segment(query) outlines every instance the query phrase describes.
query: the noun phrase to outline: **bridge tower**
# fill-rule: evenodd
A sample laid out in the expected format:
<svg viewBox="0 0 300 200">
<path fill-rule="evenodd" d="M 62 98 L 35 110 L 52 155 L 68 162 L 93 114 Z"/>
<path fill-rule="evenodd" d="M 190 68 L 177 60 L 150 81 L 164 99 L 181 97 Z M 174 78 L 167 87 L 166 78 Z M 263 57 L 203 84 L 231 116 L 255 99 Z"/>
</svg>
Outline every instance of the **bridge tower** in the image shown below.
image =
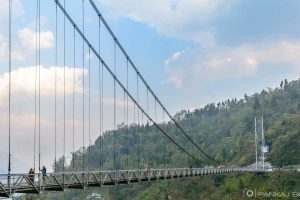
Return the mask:
<svg viewBox="0 0 300 200">
<path fill-rule="evenodd" d="M 266 153 L 268 152 L 268 148 L 265 144 L 264 129 L 264 120 L 263 116 L 256 116 L 255 119 L 255 141 L 256 157 L 256 161 L 255 168 L 258 169 L 265 169 L 265 165 Z"/>
</svg>

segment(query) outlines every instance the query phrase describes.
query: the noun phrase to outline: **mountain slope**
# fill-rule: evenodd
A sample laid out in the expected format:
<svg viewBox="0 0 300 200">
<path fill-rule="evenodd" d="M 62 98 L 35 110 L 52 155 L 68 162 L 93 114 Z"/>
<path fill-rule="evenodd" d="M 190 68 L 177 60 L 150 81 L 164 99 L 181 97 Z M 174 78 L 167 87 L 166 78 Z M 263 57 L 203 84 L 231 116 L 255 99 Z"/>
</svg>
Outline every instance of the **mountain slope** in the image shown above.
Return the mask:
<svg viewBox="0 0 300 200">
<path fill-rule="evenodd" d="M 241 100 L 231 99 L 222 102 L 209 104 L 192 112 L 184 110 L 180 111 L 174 116 L 187 133 L 207 152 L 220 162 L 229 165 L 235 164 L 242 165 L 248 165 L 254 162 L 255 158 L 254 145 L 254 116 L 264 116 L 266 144 L 271 148 L 267 158 L 274 166 L 300 164 L 300 80 L 289 82 L 285 80 L 280 87 L 273 89 L 268 89 L 250 96 L 246 95 Z M 283 175 L 277 174 L 258 177 L 251 175 L 242 175 L 239 179 L 221 176 L 191 179 L 159 183 L 145 184 L 138 186 L 119 186 L 103 191 L 108 199 L 166 199 L 170 196 L 176 196 L 178 191 L 184 191 L 185 197 L 195 198 L 197 193 L 203 193 L 203 198 L 208 198 L 207 194 L 219 198 L 223 195 L 230 197 L 234 196 L 241 199 L 242 188 L 260 186 L 266 189 L 284 189 L 288 192 L 300 186 L 298 182 L 293 179 L 293 175 L 287 175 L 281 180 Z M 129 154 L 130 152 L 128 169 L 137 167 L 137 149 L 139 149 L 140 159 L 140 167 L 144 167 L 150 162 L 153 167 L 169 167 L 204 166 L 190 159 L 168 141 L 151 125 L 138 126 L 133 124 L 128 127 L 120 125 L 116 131 L 117 143 L 116 153 L 117 167 L 121 169 L 125 168 L 126 154 L 126 134 L 128 130 Z M 91 151 L 91 165 L 94 170 L 101 169 L 99 162 L 100 153 L 99 148 L 100 137 L 85 153 L 79 150 L 76 155 L 75 163 L 76 169 L 81 170 L 82 155 L 88 156 L 87 152 Z M 103 137 L 104 149 L 104 169 L 112 169 L 113 159 L 113 131 L 107 131 Z M 188 143 L 172 123 L 159 124 L 166 131 L 179 143 L 205 161 L 205 158 Z M 87 191 L 83 191 L 75 194 L 82 197 L 86 195 Z M 166 157 L 166 165 L 164 166 L 164 149 Z M 293 180 L 293 184 L 283 181 L 287 180 Z M 278 183 L 278 185 L 272 185 L 272 181 Z M 70 192 L 70 197 L 74 197 L 74 193 Z M 61 166 L 61 160 L 56 165 Z M 236 178 L 241 175 L 232 175 Z M 213 188 L 212 192 L 206 189 Z M 284 186 L 279 185 L 284 182 Z"/>
</svg>

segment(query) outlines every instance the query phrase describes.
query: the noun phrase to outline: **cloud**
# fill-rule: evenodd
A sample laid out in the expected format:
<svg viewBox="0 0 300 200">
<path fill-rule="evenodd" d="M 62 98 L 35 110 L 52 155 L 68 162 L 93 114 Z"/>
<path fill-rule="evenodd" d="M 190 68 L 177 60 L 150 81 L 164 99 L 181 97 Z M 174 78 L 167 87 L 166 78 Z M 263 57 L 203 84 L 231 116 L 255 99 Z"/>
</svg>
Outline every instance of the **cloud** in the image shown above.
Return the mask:
<svg viewBox="0 0 300 200">
<path fill-rule="evenodd" d="M 86 60 L 90 60 L 93 59 L 93 53 L 91 52 L 90 54 L 88 53 L 85 54 L 85 58 Z"/>
<path fill-rule="evenodd" d="M 38 38 L 39 34 L 28 28 L 25 28 L 18 30 L 18 36 L 20 39 L 23 47 L 30 49 L 36 49 L 36 38 L 37 36 Z M 45 49 L 53 47 L 54 43 L 54 34 L 50 31 L 43 31 L 40 33 L 40 47 L 41 49 Z"/>
<path fill-rule="evenodd" d="M 107 7 L 111 12 L 113 16 L 122 16 L 138 22 L 144 23 L 166 36 L 193 42 L 206 46 L 213 46 L 222 44 L 231 45 L 252 42 L 270 41 L 274 39 L 279 40 L 289 38 L 295 39 L 299 38 L 299 28 L 297 20 L 300 16 L 299 11 L 300 1 L 284 1 L 274 0 L 271 4 L 265 1 L 253 0 L 238 1 L 236 0 L 146 0 L 143 1 L 133 0 L 124 1 L 120 0 L 99 0 L 102 7 Z"/>
<path fill-rule="evenodd" d="M 116 106 L 121 107 L 123 107 L 125 103 L 125 106 L 127 105 L 127 101 L 125 101 L 121 99 L 116 98 Z M 103 101 L 104 104 L 109 105 L 114 105 L 114 98 L 104 98 Z M 129 107 L 133 107 L 134 105 L 134 103 L 133 102 L 129 100 L 128 105 Z M 100 101 L 98 100 L 97 102 L 99 103 Z"/>
<path fill-rule="evenodd" d="M 4 60 L 5 59 L 5 55 L 7 54 L 8 43 L 6 41 L 4 36 L 0 34 L 0 61 Z"/>
<path fill-rule="evenodd" d="M 219 14 L 225 12 L 235 0 L 184 0 L 180 1 L 170 0 L 146 0 L 142 1 L 136 0 L 125 1 L 117 0 L 102 0 L 101 4 L 109 8 L 114 16 L 125 16 L 135 21 L 145 23 L 157 30 L 159 32 L 165 35 L 199 43 L 207 45 L 210 45 L 214 43 L 214 37 L 208 29 L 203 29 L 203 26 L 208 26 L 207 22 L 215 18 Z M 220 8 L 222 8 L 220 12 L 215 12 Z"/>
<path fill-rule="evenodd" d="M 8 41 L 6 37 L 0 33 L 0 63 L 2 63 L 6 61 L 8 62 L 8 52 L 9 54 L 8 50 L 9 46 L 8 48 Z M 24 60 L 25 56 L 26 55 L 22 52 L 18 51 L 14 49 L 12 49 L 11 55 L 13 60 Z"/>
<path fill-rule="evenodd" d="M 183 52 L 183 51 L 174 53 L 170 58 L 165 61 L 165 68 L 168 76 L 168 80 L 164 82 L 172 83 L 175 87 L 180 88 L 187 87 L 191 85 L 198 85 L 208 81 L 213 81 L 229 79 L 237 79 L 249 76 L 253 76 L 262 68 L 266 65 L 275 65 L 279 63 L 284 63 L 292 66 L 294 70 L 293 70 L 298 76 L 300 72 L 299 68 L 300 62 L 298 58 L 300 49 L 300 41 L 279 41 L 279 42 L 267 44 L 260 44 L 244 45 L 237 47 L 222 47 L 210 49 L 195 49 Z"/>
<path fill-rule="evenodd" d="M 29 28 L 24 28 L 17 31 L 18 37 L 16 38 L 12 38 L 14 39 L 13 44 L 14 46 L 12 50 L 12 59 L 15 60 L 20 61 L 24 61 L 27 57 L 31 56 L 31 54 L 36 48 L 36 37 L 38 34 L 31 29 Z M 48 49 L 54 46 L 54 34 L 50 31 L 42 31 L 40 35 L 40 48 L 43 49 Z M 3 35 L 0 32 L 0 62 L 4 62 L 8 57 L 8 38 Z"/>
<path fill-rule="evenodd" d="M 0 34 L 0 63 L 3 62 L 7 61 L 8 63 L 8 40 L 4 36 Z M 12 50 L 11 54 L 12 58 L 12 60 L 22 61 L 27 57 L 26 54 L 30 53 L 24 49 L 21 45 L 17 44 L 17 48 L 13 49 Z"/>
<path fill-rule="evenodd" d="M 12 71 L 11 74 L 11 78 L 12 82 L 11 87 L 12 91 L 12 95 L 23 94 L 29 96 L 34 96 L 35 92 L 35 82 L 36 66 L 31 66 L 29 67 L 22 67 Z M 57 70 L 57 95 L 61 97 L 64 93 L 63 89 L 64 79 L 64 67 L 57 67 L 53 66 L 48 68 L 42 66 L 40 67 L 41 87 L 41 95 L 46 97 L 51 95 L 51 91 L 55 90 L 54 89 L 55 81 L 55 70 Z M 0 94 L 1 92 L 0 100 L 0 104 L 7 99 L 9 83 L 9 73 L 5 73 L 0 76 Z M 73 90 L 73 72 L 74 74 L 73 68 L 66 67 L 66 76 L 65 83 L 66 83 L 65 87 L 66 95 L 72 94 Z M 75 92 L 80 93 L 82 89 L 81 77 L 88 72 L 84 71 L 80 68 L 75 68 Z M 37 77 L 37 83 L 39 81 Z"/>
<path fill-rule="evenodd" d="M 12 113 L 11 117 L 12 129 L 11 128 L 12 164 L 13 170 L 17 173 L 23 172 L 25 170 L 27 171 L 29 167 L 27 166 L 33 167 L 34 133 L 34 128 L 35 114 L 31 112 L 24 113 Z M 47 167 L 50 172 L 50 166 L 53 164 L 55 152 L 54 145 L 54 130 L 55 130 L 53 114 L 54 111 L 50 109 L 46 112 L 40 117 L 41 133 L 41 163 Z M 60 157 L 63 153 L 62 148 L 63 144 L 62 141 L 64 126 L 64 120 L 60 117 L 57 121 L 57 152 Z M 1 130 L 0 135 L 3 141 L 8 141 L 8 117 L 7 113 L 0 112 L 0 124 Z M 75 119 L 75 148 L 78 149 L 82 143 L 81 136 L 78 135 L 82 129 L 82 123 L 80 119 Z M 72 140 L 72 126 L 73 122 L 71 118 L 66 118 L 66 136 L 67 140 Z M 0 158 L 4 158 L 1 155 L 1 151 L 8 152 L 8 146 L 7 142 L 3 142 L 3 145 L 0 146 Z M 72 147 L 71 143 L 66 143 L 66 151 L 68 156 L 71 154 L 67 153 L 72 151 Z M 97 131 L 93 125 L 92 129 L 93 137 Z M 36 145 L 38 145 L 38 134 L 36 134 Z M 24 165 L 20 165 L 20 163 L 15 159 L 18 159 L 24 163 Z M 36 149 L 36 157 L 38 154 L 38 149 Z M 0 164 L 0 170 L 4 166 Z M 51 118 L 48 116 L 51 112 Z"/>
<path fill-rule="evenodd" d="M 179 58 L 184 52 L 185 51 L 178 51 L 180 52 L 175 52 L 170 58 L 165 61 L 165 65 L 167 65 L 171 62 L 173 62 Z"/>
<path fill-rule="evenodd" d="M 24 10 L 23 6 L 20 0 L 13 0 L 12 3 L 12 11 L 13 17 L 15 17 L 23 15 L 25 13 Z M 0 0 L 0 21 L 8 19 L 8 14 L 9 8 L 8 10 L 9 5 L 9 1 L 7 0 Z"/>
<path fill-rule="evenodd" d="M 21 1 L 19 0 L 13 0 L 12 3 L 12 59 L 18 61 L 23 61 L 28 58 L 32 54 L 32 50 L 36 48 L 35 41 L 36 33 L 31 29 L 27 27 L 19 30 L 16 28 L 20 27 L 19 24 L 23 24 L 27 14 L 25 11 Z M 0 31 L 0 63 L 4 62 L 8 60 L 8 33 L 9 1 L 7 0 L 0 0 L 0 24 L 1 22 Z M 50 31 L 41 31 L 41 49 L 47 49 L 53 47 L 54 37 L 53 33 Z M 45 17 L 41 15 L 41 21 L 42 25 L 46 22 Z M 35 26 L 35 23 L 30 23 L 29 27 Z M 18 24 L 16 27 L 16 23 Z"/>
</svg>

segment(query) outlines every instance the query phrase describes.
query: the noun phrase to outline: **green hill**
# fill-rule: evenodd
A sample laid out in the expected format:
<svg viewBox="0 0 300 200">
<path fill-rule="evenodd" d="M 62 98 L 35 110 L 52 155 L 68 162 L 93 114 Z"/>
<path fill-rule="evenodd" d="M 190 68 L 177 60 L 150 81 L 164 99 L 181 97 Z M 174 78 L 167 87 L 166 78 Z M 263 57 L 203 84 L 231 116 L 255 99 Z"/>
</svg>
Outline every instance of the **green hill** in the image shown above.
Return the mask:
<svg viewBox="0 0 300 200">
<path fill-rule="evenodd" d="M 245 95 L 243 99 L 229 99 L 222 102 L 209 104 L 192 112 L 185 110 L 178 112 L 174 117 L 183 128 L 192 138 L 198 144 L 213 157 L 221 163 L 230 164 L 248 165 L 254 162 L 254 120 L 255 116 L 264 116 L 264 120 L 266 144 L 270 147 L 270 152 L 267 159 L 275 166 L 298 164 L 300 163 L 300 154 L 299 141 L 300 133 L 299 129 L 300 125 L 300 80 L 288 83 L 286 79 L 279 88 L 264 90 L 251 96 Z M 126 168 L 126 134 L 128 134 L 128 149 L 129 153 L 128 162 L 128 168 L 137 168 L 138 158 L 138 154 L 140 159 L 140 163 L 139 167 L 144 167 L 150 162 L 153 167 L 160 167 L 164 165 L 164 156 L 165 158 L 166 167 L 171 166 L 175 163 L 178 166 L 200 165 L 200 163 L 195 163 L 185 155 L 161 133 L 152 125 L 147 124 L 138 126 L 132 123 L 129 128 L 121 124 L 116 131 L 116 166 L 120 169 Z M 176 128 L 172 122 L 159 125 L 180 144 L 199 157 L 205 159 L 187 140 Z M 104 135 L 103 139 L 104 149 L 103 157 L 105 169 L 112 169 L 113 157 L 113 131 L 107 131 Z M 89 147 L 85 152 L 85 159 L 88 163 L 88 152 L 91 152 L 90 164 L 93 169 L 100 169 L 99 162 L 100 155 L 99 146 L 100 138 L 98 138 L 93 146 Z M 75 164 L 76 168 L 81 169 L 83 150 L 79 150 L 75 157 Z"/>
<path fill-rule="evenodd" d="M 250 96 L 245 94 L 243 99 L 231 99 L 221 102 L 209 104 L 193 111 L 183 110 L 177 113 L 174 117 L 178 122 L 197 144 L 218 161 L 227 165 L 237 164 L 242 166 L 251 164 L 255 161 L 254 142 L 254 116 L 264 116 L 265 122 L 265 133 L 266 143 L 270 148 L 267 158 L 274 166 L 300 164 L 300 80 L 289 82 L 285 80 L 275 89 L 270 88 Z M 113 187 L 108 189 L 81 191 L 69 191 L 67 195 L 70 199 L 84 195 L 92 191 L 99 191 L 105 194 L 108 199 L 169 199 L 196 199 L 200 198 L 209 199 L 209 194 L 214 200 L 225 196 L 229 199 L 241 198 L 243 188 L 254 187 L 269 190 L 291 191 L 299 188 L 299 175 L 287 174 L 283 175 L 274 173 L 256 177 L 250 174 L 225 176 L 212 176 L 138 185 Z M 170 142 L 152 125 L 147 124 L 140 126 L 133 124 L 128 127 L 120 124 L 116 132 L 116 164 L 119 169 L 126 168 L 126 152 L 129 151 L 128 168 L 137 168 L 137 155 L 140 155 L 140 167 L 144 168 L 149 162 L 154 167 L 163 167 L 165 157 L 165 167 L 174 166 L 182 167 L 189 166 L 203 166 L 204 164 L 198 163 L 185 155 Z M 74 163 L 76 169 L 81 170 L 82 155 L 85 155 L 87 162 L 88 152 L 92 153 L 90 158 L 91 168 L 97 170 L 101 169 L 99 162 L 100 154 L 99 147 L 100 137 L 95 143 L 84 152 L 80 149 L 76 154 Z M 207 162 L 203 156 L 183 137 L 171 122 L 159 125 L 174 138 L 176 142 L 182 145 L 194 154 Z M 103 136 L 104 152 L 104 169 L 113 169 L 113 131 L 107 131 Z M 62 161 L 62 157 L 57 164 L 59 172 Z M 126 142 L 128 132 L 128 150 Z M 69 168 L 71 171 L 73 163 L 71 163 Z M 50 198 L 60 198 L 55 195 Z"/>
</svg>

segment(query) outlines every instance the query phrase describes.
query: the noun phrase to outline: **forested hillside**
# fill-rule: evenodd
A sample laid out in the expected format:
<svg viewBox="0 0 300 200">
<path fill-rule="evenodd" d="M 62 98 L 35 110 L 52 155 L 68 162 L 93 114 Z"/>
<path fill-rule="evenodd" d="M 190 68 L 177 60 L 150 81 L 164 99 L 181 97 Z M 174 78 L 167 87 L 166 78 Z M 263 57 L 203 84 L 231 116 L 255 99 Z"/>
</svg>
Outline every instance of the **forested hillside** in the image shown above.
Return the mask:
<svg viewBox="0 0 300 200">
<path fill-rule="evenodd" d="M 209 104 L 193 111 L 183 110 L 177 113 L 174 117 L 187 133 L 195 140 L 197 144 L 218 161 L 227 165 L 248 165 L 253 163 L 255 159 L 254 144 L 254 116 L 264 116 L 264 123 L 266 143 L 271 149 L 266 159 L 276 166 L 300 164 L 300 80 L 290 82 L 286 80 L 281 82 L 277 88 L 273 89 L 269 88 L 252 95 L 244 95 L 243 99 L 232 98 L 222 102 Z M 132 123 L 129 128 L 121 124 L 116 131 L 117 138 L 116 153 L 117 169 L 125 168 L 128 158 L 128 168 L 137 168 L 137 159 L 140 158 L 140 167 L 143 168 L 149 164 L 153 167 L 163 167 L 165 161 L 165 167 L 175 165 L 180 167 L 191 166 L 205 166 L 187 157 L 170 142 L 152 125 L 138 126 Z M 188 195 L 189 188 L 195 190 L 205 190 L 204 186 L 196 186 L 200 183 L 211 184 L 212 191 L 210 195 L 229 195 L 231 186 L 238 191 L 250 183 L 249 175 L 244 175 L 237 179 L 220 176 L 191 179 L 151 184 L 146 184 L 139 186 L 126 186 L 118 187 L 118 191 L 114 188 L 103 191 L 110 199 L 131 199 L 135 197 L 139 199 L 154 199 L 146 196 L 153 193 L 157 194 L 156 198 L 167 199 L 170 194 L 182 190 Z M 93 169 L 101 169 L 100 160 L 99 137 L 93 146 L 83 152 L 79 150 L 75 157 L 75 169 L 81 169 L 82 157 L 83 153 L 88 157 L 88 152 L 91 152 L 90 164 Z M 104 169 L 113 169 L 113 131 L 107 131 L 103 137 L 104 151 Z M 173 123 L 160 124 L 175 140 L 197 156 L 204 159 L 195 148 L 193 148 L 176 128 Z M 266 178 L 257 180 L 252 177 L 250 181 L 258 181 L 258 185 L 262 184 L 269 179 L 277 180 L 277 175 L 269 176 L 265 174 Z M 191 197 L 202 191 L 193 191 Z M 300 185 L 295 181 L 293 188 Z M 232 184 L 225 181 L 234 180 Z M 121 198 L 119 194 L 128 195 Z M 68 169 L 72 170 L 73 162 Z M 56 165 L 60 166 L 62 159 Z M 127 150 L 130 155 L 127 159 Z M 79 193 L 84 195 L 87 191 Z M 164 184 L 169 186 L 164 188 Z M 72 192 L 68 195 L 76 194 Z M 181 186 L 178 188 L 179 182 Z M 77 196 L 79 191 L 76 191 Z"/>
<path fill-rule="evenodd" d="M 266 143 L 270 148 L 270 152 L 267 158 L 276 166 L 287 165 L 300 163 L 300 129 L 300 80 L 289 82 L 286 80 L 281 83 L 279 87 L 274 89 L 269 88 L 260 92 L 250 96 L 245 94 L 243 99 L 238 100 L 235 98 L 221 102 L 209 104 L 192 112 L 185 110 L 178 112 L 174 117 L 187 133 L 209 154 L 221 163 L 230 164 L 248 165 L 254 162 L 254 120 L 255 116 L 264 116 L 264 123 Z M 159 167 L 164 165 L 171 166 L 176 162 L 177 166 L 201 165 L 199 163 L 195 163 L 185 155 L 161 133 L 152 124 L 141 125 L 131 124 L 129 128 L 122 124 L 117 127 L 116 134 L 116 163 L 117 168 L 121 169 L 125 168 L 126 161 L 128 161 L 128 168 L 137 168 L 139 158 L 139 168 L 144 167 L 150 163 L 152 167 Z M 173 123 L 159 124 L 164 130 L 174 138 L 177 142 L 197 156 L 204 159 L 201 155 L 176 128 Z M 103 137 L 103 165 L 105 169 L 112 169 L 113 161 L 113 131 L 106 131 Z M 98 138 L 93 146 L 86 149 L 85 153 L 86 167 L 90 159 L 92 169 L 100 169 L 100 138 Z M 75 156 L 75 167 L 80 170 L 82 161 L 82 150 L 79 150 Z M 71 162 L 70 167 L 74 165 Z M 129 157 L 126 156 L 128 151 Z M 62 158 L 57 166 L 61 163 Z M 88 152 L 90 152 L 90 158 Z"/>
</svg>

